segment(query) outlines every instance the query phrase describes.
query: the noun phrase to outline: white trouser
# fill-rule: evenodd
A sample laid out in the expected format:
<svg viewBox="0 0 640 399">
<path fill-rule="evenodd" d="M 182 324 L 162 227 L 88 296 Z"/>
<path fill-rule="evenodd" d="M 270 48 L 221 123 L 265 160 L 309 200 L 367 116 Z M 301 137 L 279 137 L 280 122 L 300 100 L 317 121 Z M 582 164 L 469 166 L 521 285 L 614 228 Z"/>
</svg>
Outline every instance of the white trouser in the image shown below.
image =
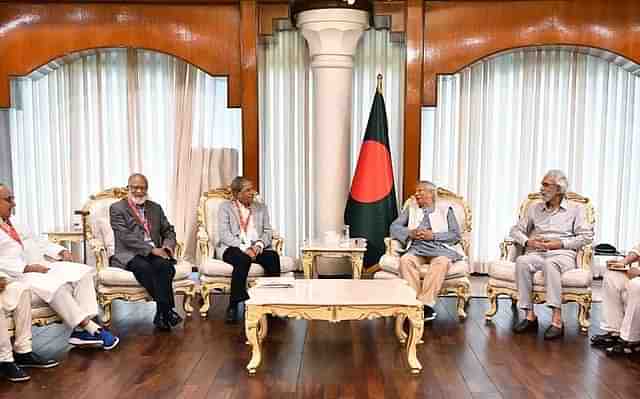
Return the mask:
<svg viewBox="0 0 640 399">
<path fill-rule="evenodd" d="M 76 282 L 68 283 L 63 284 L 55 293 L 49 305 L 63 320 L 65 324 L 72 328 L 77 327 L 83 320 L 94 318 L 98 313 L 98 307 L 93 278 L 92 274 L 86 274 L 83 278 Z"/>
<path fill-rule="evenodd" d="M 13 351 L 17 353 L 28 353 L 32 351 L 32 337 L 31 330 L 32 326 L 31 309 L 31 293 L 28 286 L 19 282 L 10 282 L 0 296 L 0 362 L 13 362 Z M 14 341 L 13 350 L 8 331 L 10 315 L 13 315 L 14 324 L 15 328 L 14 333 Z"/>
<path fill-rule="evenodd" d="M 625 272 L 608 270 L 605 274 L 603 286 L 603 317 L 601 328 L 606 331 L 619 333 L 622 339 L 629 342 L 635 342 L 640 341 L 640 277 L 629 279 Z"/>
<path fill-rule="evenodd" d="M 576 268 L 575 252 L 570 250 L 554 250 L 546 252 L 533 252 L 520 256 L 516 260 L 516 281 L 519 297 L 519 307 L 528 310 L 533 309 L 533 305 L 531 301 L 531 295 L 533 291 L 533 275 L 538 271 L 543 271 L 546 297 L 546 304 L 550 307 L 557 308 L 561 308 L 562 302 L 562 274 L 567 271 Z"/>
</svg>

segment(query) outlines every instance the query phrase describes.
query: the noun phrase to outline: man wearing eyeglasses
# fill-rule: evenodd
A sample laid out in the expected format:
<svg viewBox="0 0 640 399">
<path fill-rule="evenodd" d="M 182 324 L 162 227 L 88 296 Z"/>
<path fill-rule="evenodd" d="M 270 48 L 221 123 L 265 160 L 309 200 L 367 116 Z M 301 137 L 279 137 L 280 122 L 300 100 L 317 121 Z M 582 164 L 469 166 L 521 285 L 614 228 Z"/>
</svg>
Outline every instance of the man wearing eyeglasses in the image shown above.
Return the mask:
<svg viewBox="0 0 640 399">
<path fill-rule="evenodd" d="M 132 272 L 137 280 L 147 291 L 156 303 L 157 309 L 153 324 L 162 331 L 168 331 L 179 324 L 183 319 L 175 310 L 174 294 L 172 282 L 176 272 L 175 267 L 176 261 L 174 257 L 176 244 L 176 237 L 174 228 L 169 222 L 161 206 L 153 201 L 148 200 L 148 180 L 144 175 L 136 173 L 130 176 L 128 180 L 128 198 L 112 204 L 110 208 L 110 223 L 114 232 L 115 250 L 114 254 L 110 259 L 110 266 L 119 267 Z"/>
<path fill-rule="evenodd" d="M 67 249 L 59 245 L 31 236 L 25 228 L 14 226 L 10 219 L 11 214 L 16 205 L 12 192 L 7 186 L 0 184 L 0 270 L 12 278 L 29 286 L 32 292 L 51 307 L 73 331 L 69 339 L 70 344 L 76 346 L 102 346 L 106 351 L 115 348 L 120 340 L 92 320 L 99 314 L 94 283 L 94 270 L 88 266 L 72 262 L 72 255 Z M 51 263 L 45 258 L 54 259 Z"/>
</svg>

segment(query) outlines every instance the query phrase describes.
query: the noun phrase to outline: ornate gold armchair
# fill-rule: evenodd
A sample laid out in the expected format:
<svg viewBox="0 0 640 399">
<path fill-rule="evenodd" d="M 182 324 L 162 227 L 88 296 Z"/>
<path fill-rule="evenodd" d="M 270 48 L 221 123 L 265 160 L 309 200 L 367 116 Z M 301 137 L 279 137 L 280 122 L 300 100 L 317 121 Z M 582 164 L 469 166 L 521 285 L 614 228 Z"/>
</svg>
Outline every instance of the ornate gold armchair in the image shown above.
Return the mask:
<svg viewBox="0 0 640 399">
<path fill-rule="evenodd" d="M 233 198 L 229 188 L 220 188 L 206 192 L 201 196 L 197 214 L 198 220 L 198 243 L 199 265 L 201 288 L 201 294 L 203 298 L 203 304 L 200 311 L 202 317 L 207 317 L 210 306 L 210 297 L 214 290 L 224 293 L 230 292 L 231 278 L 233 267 L 220 259 L 216 259 L 216 245 L 219 239 L 218 226 L 218 209 L 222 203 Z M 283 240 L 274 233 L 272 244 L 273 248 L 280 254 L 281 276 L 292 276 L 297 267 L 293 258 L 282 255 L 283 245 Z M 248 284 L 253 284 L 255 278 L 264 275 L 264 269 L 259 264 L 252 264 L 249 273 Z"/>
<path fill-rule="evenodd" d="M 592 245 L 586 245 L 577 251 L 577 268 L 563 273 L 562 278 L 562 303 L 574 302 L 578 304 L 578 319 L 581 331 L 586 333 L 590 325 L 589 319 L 592 300 L 591 284 L 592 280 L 591 266 L 592 260 Z M 490 303 L 490 308 L 485 315 L 488 321 L 498 312 L 498 296 L 502 295 L 510 297 L 514 306 L 518 299 L 518 293 L 515 281 L 515 259 L 524 253 L 524 248 L 512 240 L 508 239 L 500 244 L 501 254 L 501 259 L 492 263 L 489 269 L 489 280 L 486 287 L 486 293 Z M 567 200 L 585 207 L 585 213 L 588 223 L 595 224 L 595 213 L 589 199 L 578 194 L 570 192 L 566 194 Z M 539 304 L 545 303 L 544 273 L 540 271 L 534 274 L 534 283 L 532 299 L 534 303 Z M 526 214 L 528 207 L 542 201 L 540 193 L 533 193 L 520 205 L 519 218 Z"/>
<path fill-rule="evenodd" d="M 471 210 L 464 198 L 444 188 L 437 188 L 436 206 L 446 212 L 450 206 L 453 209 L 462 233 L 460 248 L 466 255 L 465 259 L 454 263 L 448 272 L 440 294 L 441 296 L 452 295 L 457 296 L 457 311 L 460 319 L 464 320 L 467 315 L 465 309 L 470 297 L 470 287 L 468 259 L 470 252 L 470 242 L 472 226 L 472 217 Z M 379 261 L 380 270 L 374 274 L 374 278 L 381 279 L 399 278 L 399 269 L 402 243 L 388 236 L 385 240 L 386 252 Z M 418 206 L 414 197 L 410 197 L 403 206 L 403 210 Z M 410 229 L 418 226 L 409 224 Z M 425 266 L 425 273 L 428 266 Z"/>
<path fill-rule="evenodd" d="M 114 237 L 110 222 L 109 208 L 111 204 L 127 197 L 127 188 L 112 188 L 92 196 L 82 210 L 89 213 L 84 218 L 87 245 L 95 258 L 97 272 L 97 279 L 96 286 L 98 302 L 103 311 L 102 321 L 108 325 L 111 321 L 111 307 L 112 301 L 118 299 L 133 302 L 150 301 L 151 299 L 147 292 L 137 281 L 132 273 L 126 270 L 109 266 L 109 257 L 114 253 Z M 178 243 L 176 250 L 177 265 L 173 285 L 175 294 L 184 296 L 183 307 L 187 316 L 191 316 L 193 309 L 191 302 L 197 292 L 196 285 L 189 277 L 192 271 L 192 265 L 182 258 L 182 244 Z"/>
</svg>

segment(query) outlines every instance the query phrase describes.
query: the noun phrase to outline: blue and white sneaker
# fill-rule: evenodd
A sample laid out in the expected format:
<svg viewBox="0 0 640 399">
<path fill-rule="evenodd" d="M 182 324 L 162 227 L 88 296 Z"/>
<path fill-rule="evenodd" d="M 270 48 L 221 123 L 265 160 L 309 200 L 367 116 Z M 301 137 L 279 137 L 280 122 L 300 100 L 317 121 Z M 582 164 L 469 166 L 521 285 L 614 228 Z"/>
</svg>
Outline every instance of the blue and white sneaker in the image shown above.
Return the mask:
<svg viewBox="0 0 640 399">
<path fill-rule="evenodd" d="M 110 350 L 116 347 L 119 343 L 119 337 L 115 336 L 110 332 L 103 328 L 96 334 L 99 338 L 100 337 L 103 347 L 104 350 Z"/>
<path fill-rule="evenodd" d="M 77 346 L 90 346 L 103 345 L 103 341 L 98 334 L 92 334 L 84 330 L 80 331 L 76 331 L 74 330 L 71 335 L 68 342 L 72 345 Z"/>
</svg>

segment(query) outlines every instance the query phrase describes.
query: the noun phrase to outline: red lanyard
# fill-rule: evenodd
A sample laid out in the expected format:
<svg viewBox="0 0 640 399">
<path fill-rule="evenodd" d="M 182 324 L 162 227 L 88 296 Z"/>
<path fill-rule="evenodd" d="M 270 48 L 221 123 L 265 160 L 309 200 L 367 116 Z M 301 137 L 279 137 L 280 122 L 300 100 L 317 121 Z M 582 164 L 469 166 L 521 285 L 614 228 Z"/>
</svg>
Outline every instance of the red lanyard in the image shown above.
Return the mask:
<svg viewBox="0 0 640 399">
<path fill-rule="evenodd" d="M 18 243 L 23 247 L 24 247 L 19 235 L 9 220 L 5 220 L 7 222 L 0 224 L 0 229 L 2 229 L 11 238 Z"/>
<path fill-rule="evenodd" d="M 238 201 L 234 201 L 234 203 L 238 213 L 239 222 L 241 230 L 247 233 L 248 224 L 249 224 L 252 212 L 251 208 L 248 209 L 249 213 L 246 219 L 244 220 L 243 221 L 242 214 Z"/>
<path fill-rule="evenodd" d="M 143 227 L 149 237 L 151 236 L 150 231 L 150 225 L 148 221 L 148 218 L 144 217 L 144 219 L 141 214 L 138 210 L 137 207 L 129 197 L 128 202 L 129 206 L 133 212 L 135 217 L 138 221 Z"/>
</svg>

